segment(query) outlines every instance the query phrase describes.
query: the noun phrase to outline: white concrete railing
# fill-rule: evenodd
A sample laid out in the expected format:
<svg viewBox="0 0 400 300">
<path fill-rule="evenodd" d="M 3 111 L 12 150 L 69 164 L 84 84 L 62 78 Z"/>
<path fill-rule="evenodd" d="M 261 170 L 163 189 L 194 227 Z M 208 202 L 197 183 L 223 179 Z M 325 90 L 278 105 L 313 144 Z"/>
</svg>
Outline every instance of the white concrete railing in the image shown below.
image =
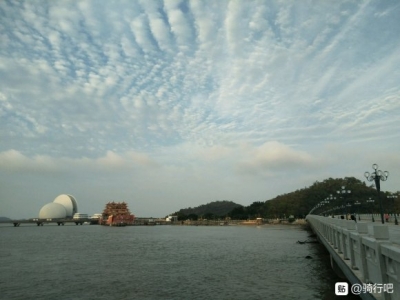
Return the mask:
<svg viewBox="0 0 400 300">
<path fill-rule="evenodd" d="M 393 284 L 393 293 L 382 293 L 376 297 L 388 300 L 400 299 L 400 245 L 391 243 L 389 239 L 389 226 L 376 223 L 355 222 L 351 220 L 346 220 L 313 215 L 308 215 L 307 220 L 320 239 L 324 239 L 331 248 L 337 253 L 351 270 L 354 275 L 358 278 L 360 282 L 367 284 Z M 368 226 L 372 227 L 372 235 L 368 235 Z"/>
</svg>

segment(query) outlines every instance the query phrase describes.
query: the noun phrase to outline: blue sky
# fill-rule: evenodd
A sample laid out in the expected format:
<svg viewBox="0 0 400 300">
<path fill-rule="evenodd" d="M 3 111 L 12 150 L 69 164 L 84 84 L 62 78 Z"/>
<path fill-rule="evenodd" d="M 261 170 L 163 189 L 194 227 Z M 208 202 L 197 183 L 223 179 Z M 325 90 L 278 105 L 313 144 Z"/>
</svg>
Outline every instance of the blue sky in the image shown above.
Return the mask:
<svg viewBox="0 0 400 300">
<path fill-rule="evenodd" d="M 0 1 L 0 215 L 16 218 L 37 216 L 41 207 L 63 193 L 71 194 L 77 199 L 81 213 L 100 213 L 107 201 L 126 201 L 137 216 L 164 216 L 181 208 L 196 206 L 217 200 L 230 200 L 246 205 L 311 185 L 314 181 L 338 177 L 353 176 L 362 180 L 365 171 L 370 171 L 374 162 L 390 172 L 389 180 L 381 185 L 383 190 L 400 191 L 399 157 L 400 133 L 400 3 L 395 1 L 72 1 Z"/>
</svg>

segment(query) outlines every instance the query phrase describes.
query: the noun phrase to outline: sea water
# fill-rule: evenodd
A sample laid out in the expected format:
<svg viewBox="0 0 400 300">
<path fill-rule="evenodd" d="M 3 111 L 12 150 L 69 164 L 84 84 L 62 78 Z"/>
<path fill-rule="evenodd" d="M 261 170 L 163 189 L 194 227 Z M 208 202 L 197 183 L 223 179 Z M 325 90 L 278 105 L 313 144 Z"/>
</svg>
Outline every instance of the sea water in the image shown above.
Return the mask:
<svg viewBox="0 0 400 300">
<path fill-rule="evenodd" d="M 36 226 L 22 224 L 20 227 L 0 226 L 0 299 L 186 299 L 335 299 L 334 290 L 335 281 L 343 281 L 334 274 L 329 265 L 329 256 L 321 245 L 313 243 L 300 244 L 296 241 L 312 240 L 310 233 L 299 226 L 280 225 L 244 226 L 139 226 L 115 227 L 82 225 L 58 226 L 54 225 Z"/>
</svg>

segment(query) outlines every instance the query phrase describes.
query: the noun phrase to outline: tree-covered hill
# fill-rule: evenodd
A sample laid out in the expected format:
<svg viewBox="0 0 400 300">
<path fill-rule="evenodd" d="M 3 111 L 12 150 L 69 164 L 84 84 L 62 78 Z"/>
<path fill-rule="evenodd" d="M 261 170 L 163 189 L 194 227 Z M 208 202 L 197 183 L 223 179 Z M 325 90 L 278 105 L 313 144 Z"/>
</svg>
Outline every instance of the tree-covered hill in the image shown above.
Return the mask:
<svg viewBox="0 0 400 300">
<path fill-rule="evenodd" d="M 177 215 L 179 220 L 183 220 L 188 219 L 197 220 L 198 218 L 211 219 L 215 218 L 215 217 L 219 218 L 224 217 L 235 208 L 242 206 L 231 201 L 224 200 L 222 201 L 216 201 L 196 207 L 192 208 L 191 207 L 179 210 L 172 215 Z"/>
<path fill-rule="evenodd" d="M 267 218 L 284 218 L 292 215 L 298 218 L 303 218 L 309 213 L 311 209 L 321 202 L 330 198 L 329 203 L 325 203 L 324 206 L 316 210 L 315 213 L 319 213 L 336 208 L 335 212 L 338 214 L 345 212 L 354 213 L 379 213 L 379 204 L 377 197 L 377 192 L 373 184 L 368 184 L 353 177 L 346 177 L 344 178 L 330 178 L 321 182 L 317 181 L 308 187 L 285 194 L 280 195 L 270 200 L 254 202 L 248 206 L 243 206 L 230 201 L 218 201 L 214 202 L 194 208 L 182 209 L 174 214 L 181 220 L 188 219 L 195 220 L 200 217 L 209 219 L 227 217 L 238 220 L 250 219 L 254 219 L 258 217 Z M 385 213 L 400 213 L 400 192 L 393 193 L 399 198 L 395 199 L 386 197 L 391 193 L 385 192 L 381 192 L 381 197 Z M 352 193 L 340 194 L 337 191 L 342 190 L 342 186 Z M 367 203 L 366 200 L 370 198 L 374 199 L 375 203 Z M 346 208 L 338 208 L 344 205 L 351 205 Z M 360 205 L 354 205 L 357 201 Z"/>
<path fill-rule="evenodd" d="M 298 218 L 306 216 L 312 208 L 327 198 L 333 198 L 329 202 L 324 204 L 325 205 L 315 212 L 317 213 L 335 208 L 344 205 L 351 204 L 347 208 L 348 212 L 359 212 L 370 213 L 371 211 L 378 212 L 379 203 L 377 200 L 377 193 L 375 187 L 359 180 L 353 177 L 347 177 L 335 179 L 330 178 L 320 182 L 317 181 L 309 187 L 278 196 L 270 200 L 263 202 L 255 202 L 249 206 L 235 209 L 229 214 L 232 219 L 245 219 L 258 217 L 269 218 L 282 218 L 292 215 Z M 383 202 L 384 210 L 400 212 L 399 202 L 394 204 L 393 200 L 387 198 L 388 193 L 381 193 L 381 197 Z M 343 185 L 346 191 L 350 190 L 352 193 L 340 194 L 336 192 L 342 189 Z M 340 209 L 336 209 L 336 213 L 340 213 L 347 210 L 340 207 Z M 365 201 L 370 198 L 376 200 L 372 204 Z M 360 203 L 359 205 L 353 205 L 356 201 Z"/>
</svg>

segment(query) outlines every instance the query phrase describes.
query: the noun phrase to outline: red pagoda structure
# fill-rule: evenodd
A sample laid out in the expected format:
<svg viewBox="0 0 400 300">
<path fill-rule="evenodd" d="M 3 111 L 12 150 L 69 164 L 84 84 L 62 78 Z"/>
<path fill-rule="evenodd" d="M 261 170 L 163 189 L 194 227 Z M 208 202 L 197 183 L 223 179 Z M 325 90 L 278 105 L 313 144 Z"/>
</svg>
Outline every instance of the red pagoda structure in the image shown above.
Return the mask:
<svg viewBox="0 0 400 300">
<path fill-rule="evenodd" d="M 108 202 L 102 214 L 102 218 L 99 219 L 99 224 L 103 225 L 116 226 L 122 226 L 131 225 L 134 223 L 135 217 L 130 211 L 127 205 L 127 203 L 123 202 L 116 202 Z"/>
</svg>

